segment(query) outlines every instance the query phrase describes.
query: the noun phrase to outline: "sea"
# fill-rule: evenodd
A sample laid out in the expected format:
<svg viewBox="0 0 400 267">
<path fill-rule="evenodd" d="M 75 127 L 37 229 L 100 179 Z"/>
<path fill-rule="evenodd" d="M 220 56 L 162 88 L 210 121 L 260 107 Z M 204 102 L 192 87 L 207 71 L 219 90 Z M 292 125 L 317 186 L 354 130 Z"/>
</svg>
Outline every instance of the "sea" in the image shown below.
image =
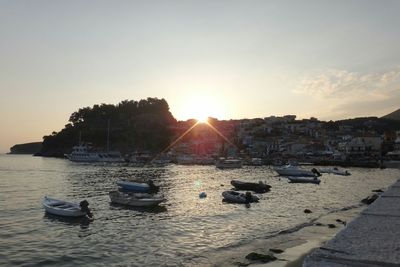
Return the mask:
<svg viewBox="0 0 400 267">
<path fill-rule="evenodd" d="M 170 165 L 163 167 L 136 167 L 125 164 L 90 164 L 74 163 L 64 159 L 35 157 L 28 155 L 5 155 L 0 155 L 0 266 L 205 266 L 214 264 L 212 256 L 217 251 L 251 242 L 256 239 L 273 237 L 283 230 L 293 229 L 325 214 L 360 205 L 360 200 L 371 194 L 371 190 L 387 188 L 400 177 L 400 169 L 376 169 L 348 168 L 352 176 L 339 176 L 331 174 L 322 174 L 320 185 L 310 184 L 290 184 L 286 178 L 278 176 L 271 166 L 245 166 L 240 169 L 220 170 L 212 166 L 196 166 Z M 167 200 L 156 208 L 131 208 L 111 204 L 108 193 L 118 188 L 116 182 L 122 180 L 134 181 L 151 179 L 161 188 L 160 194 Z M 263 181 L 272 186 L 271 191 L 260 195 L 260 202 L 249 205 L 223 203 L 221 193 L 232 188 L 229 182 L 234 179 L 253 182 Z M 68 219 L 46 214 L 42 206 L 44 196 L 77 202 L 86 199 L 94 215 L 94 220 L 80 219 Z M 206 199 L 198 197 L 201 192 L 207 193 Z M 311 209 L 311 214 L 304 213 L 304 209 Z"/>
</svg>

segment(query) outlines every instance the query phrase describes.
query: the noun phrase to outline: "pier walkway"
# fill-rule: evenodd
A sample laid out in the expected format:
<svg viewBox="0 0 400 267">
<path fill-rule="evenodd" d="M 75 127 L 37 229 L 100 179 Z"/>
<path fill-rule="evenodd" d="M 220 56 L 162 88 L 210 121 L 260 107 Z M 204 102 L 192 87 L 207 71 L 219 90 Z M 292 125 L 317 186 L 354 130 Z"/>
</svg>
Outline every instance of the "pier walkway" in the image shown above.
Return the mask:
<svg viewBox="0 0 400 267">
<path fill-rule="evenodd" d="M 306 257 L 303 266 L 307 267 L 324 266 L 334 267 L 353 266 L 400 266 L 400 180 L 393 185 L 368 207 L 355 219 L 351 222 L 331 240 L 326 243 L 321 247 Z"/>
</svg>

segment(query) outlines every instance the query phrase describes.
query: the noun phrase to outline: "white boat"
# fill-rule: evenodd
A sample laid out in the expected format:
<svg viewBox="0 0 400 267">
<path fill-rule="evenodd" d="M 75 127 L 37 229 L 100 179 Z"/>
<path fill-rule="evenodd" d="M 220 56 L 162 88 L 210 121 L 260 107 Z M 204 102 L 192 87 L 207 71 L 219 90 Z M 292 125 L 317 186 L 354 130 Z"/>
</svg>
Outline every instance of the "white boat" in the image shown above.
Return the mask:
<svg viewBox="0 0 400 267">
<path fill-rule="evenodd" d="M 155 206 L 159 204 L 165 200 L 162 198 L 155 198 L 153 197 L 149 194 L 145 194 L 141 193 L 137 194 L 133 193 L 133 194 L 124 193 L 117 191 L 111 191 L 110 193 L 109 191 L 109 196 L 112 203 L 113 203 L 132 206 L 138 207 L 142 207 Z"/>
<path fill-rule="evenodd" d="M 309 177 L 301 177 L 295 176 L 297 177 L 287 177 L 291 183 L 311 183 L 318 184 L 322 181 L 316 177 L 313 178 Z"/>
<path fill-rule="evenodd" d="M 319 172 L 316 169 L 308 170 L 303 169 L 298 166 L 289 165 L 285 165 L 285 166 L 274 167 L 274 169 L 279 175 L 284 176 L 292 176 L 311 177 L 315 177 L 319 176 Z"/>
<path fill-rule="evenodd" d="M 88 144 L 83 143 L 77 146 L 74 146 L 71 153 L 66 155 L 67 158 L 72 161 L 77 162 L 115 162 L 113 163 L 119 162 L 123 162 L 125 161 L 120 152 L 116 151 L 102 152 L 93 151 L 91 146 Z"/>
<path fill-rule="evenodd" d="M 347 176 L 351 175 L 349 171 L 345 170 L 340 170 L 339 168 L 335 167 L 331 168 L 322 168 L 318 170 L 322 173 L 325 173 L 338 175 Z"/>
<path fill-rule="evenodd" d="M 229 169 L 238 168 L 242 168 L 242 161 L 241 159 L 233 158 L 220 158 L 216 163 L 216 167 L 222 169 Z"/>
<path fill-rule="evenodd" d="M 54 215 L 70 217 L 80 217 L 88 215 L 91 216 L 85 211 L 83 211 L 81 205 L 78 203 L 74 203 L 56 199 L 45 196 L 43 200 L 43 208 L 44 206 L 46 212 Z"/>
<path fill-rule="evenodd" d="M 235 191 L 230 190 L 228 191 L 224 191 L 222 194 L 223 197 L 226 202 L 235 203 L 245 204 L 259 201 L 259 198 L 255 195 L 254 195 L 249 192 L 244 193 L 240 193 Z"/>
</svg>

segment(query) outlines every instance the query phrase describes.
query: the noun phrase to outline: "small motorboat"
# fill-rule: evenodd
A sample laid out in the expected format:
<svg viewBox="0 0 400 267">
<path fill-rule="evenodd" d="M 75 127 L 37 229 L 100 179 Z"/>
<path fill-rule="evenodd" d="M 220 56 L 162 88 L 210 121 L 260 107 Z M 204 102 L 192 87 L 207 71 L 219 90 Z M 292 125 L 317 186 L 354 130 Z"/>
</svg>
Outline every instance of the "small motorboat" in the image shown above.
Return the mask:
<svg viewBox="0 0 400 267">
<path fill-rule="evenodd" d="M 264 193 L 270 191 L 271 186 L 260 181 L 257 183 L 248 182 L 244 182 L 236 180 L 232 180 L 231 183 L 237 190 L 248 190 L 253 191 L 257 193 Z"/>
<path fill-rule="evenodd" d="M 124 181 L 118 181 L 117 184 L 119 186 L 124 190 L 138 192 L 149 192 L 150 190 L 150 188 L 149 184 L 145 183 L 134 182 Z"/>
<path fill-rule="evenodd" d="M 284 176 L 288 176 L 315 177 L 322 175 L 314 168 L 310 170 L 306 170 L 301 168 L 298 166 L 291 165 L 287 165 L 285 166 L 275 167 L 274 169 L 279 175 Z"/>
<path fill-rule="evenodd" d="M 139 207 L 144 207 L 155 206 L 161 203 L 161 202 L 166 201 L 162 198 L 156 198 L 148 194 L 147 194 L 125 193 L 117 191 L 111 191 L 110 193 L 109 191 L 109 196 L 112 203 L 113 203 L 132 206 Z"/>
<path fill-rule="evenodd" d="M 215 164 L 217 168 L 222 169 L 229 169 L 242 168 L 242 160 L 237 158 L 219 158 L 219 159 Z"/>
<path fill-rule="evenodd" d="M 231 203 L 235 203 L 246 204 L 256 202 L 260 201 L 259 200 L 259 198 L 255 195 L 254 195 L 249 192 L 244 193 L 240 193 L 235 191 L 230 190 L 228 191 L 224 191 L 222 194 L 224 201 Z"/>
<path fill-rule="evenodd" d="M 89 203 L 85 200 L 78 203 L 74 203 L 56 199 L 45 196 L 43 200 L 43 208 L 44 206 L 46 212 L 50 214 L 61 216 L 70 217 L 80 217 L 88 215 L 89 217 L 93 217 L 88 207 Z"/>
<path fill-rule="evenodd" d="M 311 183 L 318 184 L 322 181 L 316 177 L 312 178 L 308 177 L 287 177 L 291 183 Z"/>
<path fill-rule="evenodd" d="M 325 173 L 338 175 L 347 176 L 351 175 L 351 173 L 350 172 L 346 170 L 342 170 L 336 167 L 332 167 L 334 168 L 321 168 L 320 171 L 321 173 Z"/>
</svg>

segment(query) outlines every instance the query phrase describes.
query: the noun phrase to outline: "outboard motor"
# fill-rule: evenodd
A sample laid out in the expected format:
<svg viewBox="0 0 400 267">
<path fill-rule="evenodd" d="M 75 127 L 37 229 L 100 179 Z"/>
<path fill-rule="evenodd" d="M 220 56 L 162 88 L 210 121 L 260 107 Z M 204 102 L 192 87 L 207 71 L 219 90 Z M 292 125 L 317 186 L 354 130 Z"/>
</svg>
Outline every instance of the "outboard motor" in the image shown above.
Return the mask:
<svg viewBox="0 0 400 267">
<path fill-rule="evenodd" d="M 248 203 L 252 202 L 252 196 L 251 192 L 246 192 L 245 194 L 246 204 L 250 204 Z"/>
<path fill-rule="evenodd" d="M 150 192 L 153 193 L 157 193 L 159 190 L 159 186 L 156 186 L 152 180 L 150 180 L 149 179 L 148 184 L 150 188 Z"/>
<path fill-rule="evenodd" d="M 321 174 L 316 168 L 312 168 L 314 169 L 311 169 L 311 172 L 315 173 L 317 176 L 321 176 Z"/>
<path fill-rule="evenodd" d="M 89 218 L 92 218 L 93 216 L 93 215 L 90 210 L 88 206 L 89 206 L 89 202 L 86 200 L 84 200 L 79 203 L 79 204 L 81 208 L 81 211 L 86 213 Z"/>
</svg>

